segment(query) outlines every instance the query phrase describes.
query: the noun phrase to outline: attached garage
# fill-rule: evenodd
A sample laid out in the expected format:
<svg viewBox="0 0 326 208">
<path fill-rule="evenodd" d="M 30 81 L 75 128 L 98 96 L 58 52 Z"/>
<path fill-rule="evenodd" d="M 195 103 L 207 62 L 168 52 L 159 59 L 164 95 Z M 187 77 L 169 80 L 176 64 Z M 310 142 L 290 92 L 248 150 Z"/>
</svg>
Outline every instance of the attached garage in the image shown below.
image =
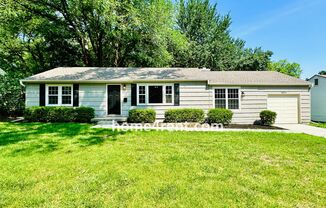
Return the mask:
<svg viewBox="0 0 326 208">
<path fill-rule="evenodd" d="M 267 107 L 268 109 L 277 113 L 277 117 L 275 123 L 284 124 L 290 124 L 299 123 L 299 108 L 298 104 L 299 96 L 297 95 L 269 95 L 267 101 Z"/>
</svg>

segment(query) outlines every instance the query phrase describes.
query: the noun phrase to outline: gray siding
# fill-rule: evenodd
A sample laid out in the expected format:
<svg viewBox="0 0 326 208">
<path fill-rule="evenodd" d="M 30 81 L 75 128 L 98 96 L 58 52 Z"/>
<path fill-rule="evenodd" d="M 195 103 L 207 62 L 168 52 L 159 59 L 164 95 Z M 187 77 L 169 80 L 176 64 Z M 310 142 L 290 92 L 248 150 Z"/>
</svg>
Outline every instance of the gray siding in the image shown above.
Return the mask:
<svg viewBox="0 0 326 208">
<path fill-rule="evenodd" d="M 206 111 L 210 108 L 212 107 L 212 92 L 207 86 L 205 82 L 187 82 L 183 83 L 180 83 L 180 106 L 174 106 L 173 104 L 167 105 L 151 105 L 132 107 L 133 108 L 151 108 L 155 110 L 157 115 L 157 119 L 159 120 L 163 120 L 165 111 L 169 109 L 186 108 L 200 108 L 205 110 Z M 130 98 L 127 99 L 130 100 Z"/>
<path fill-rule="evenodd" d="M 94 108 L 96 117 L 102 117 L 106 116 L 106 85 L 104 84 L 80 84 L 79 87 L 79 106 L 86 106 Z"/>
<path fill-rule="evenodd" d="M 25 94 L 26 102 L 25 100 L 26 107 L 39 106 L 39 84 L 27 84 L 25 90 Z"/>
<path fill-rule="evenodd" d="M 268 95 L 297 95 L 299 98 L 299 122 L 304 123 L 310 123 L 310 93 L 307 87 L 241 87 L 241 91 L 245 94 L 241 96 L 241 110 L 233 110 L 234 114 L 232 122 L 235 123 L 252 123 L 256 120 L 259 120 L 259 113 L 263 110 L 267 109 L 267 101 Z"/>
<path fill-rule="evenodd" d="M 259 87 L 240 87 L 241 92 L 245 93 L 241 97 L 240 106 L 240 110 L 234 110 L 233 123 L 243 123 L 252 124 L 254 121 L 259 119 L 259 113 L 267 108 L 267 101 L 268 95 L 279 94 L 299 95 L 299 122 L 306 123 L 310 122 L 310 93 L 307 87 Z M 180 84 L 180 106 L 168 105 L 161 105 L 131 106 L 131 85 L 126 83 L 126 90 L 121 90 L 121 107 L 122 116 L 128 116 L 128 110 L 135 108 L 151 108 L 156 110 L 158 120 L 164 119 L 164 113 L 167 109 L 180 108 L 199 108 L 205 110 L 206 113 L 209 108 L 214 108 L 214 86 L 207 86 L 205 82 L 185 82 Z M 79 91 L 79 105 L 92 107 L 95 109 L 96 117 L 107 117 L 107 100 L 106 84 L 80 84 Z M 39 106 L 39 85 L 32 85 L 28 84 L 26 87 L 26 106 Z M 127 103 L 123 102 L 123 98 L 127 98 Z"/>
</svg>

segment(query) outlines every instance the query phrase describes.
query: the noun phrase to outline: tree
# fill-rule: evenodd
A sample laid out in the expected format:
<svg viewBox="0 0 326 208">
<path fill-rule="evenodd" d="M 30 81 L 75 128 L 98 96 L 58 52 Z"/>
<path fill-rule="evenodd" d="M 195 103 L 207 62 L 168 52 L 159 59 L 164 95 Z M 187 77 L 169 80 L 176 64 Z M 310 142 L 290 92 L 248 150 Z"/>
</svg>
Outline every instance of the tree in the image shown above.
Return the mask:
<svg viewBox="0 0 326 208">
<path fill-rule="evenodd" d="M 323 70 L 318 73 L 320 75 L 326 75 L 326 70 Z"/>
<path fill-rule="evenodd" d="M 276 71 L 285 74 L 295 77 L 300 78 L 302 71 L 300 65 L 301 64 L 295 63 L 296 62 L 291 63 L 286 60 L 280 60 L 277 62 L 270 62 L 268 65 L 268 69 L 271 71 Z"/>
<path fill-rule="evenodd" d="M 210 4 L 209 0 L 188 0 L 187 2 L 181 0 L 179 6 L 179 11 L 177 19 L 178 28 L 190 41 L 189 53 L 184 58 L 187 60 L 185 66 L 190 67 L 205 67 L 210 68 L 213 70 L 250 70 L 254 71 L 259 70 L 265 70 L 272 54 L 270 51 L 264 52 L 261 48 L 251 49 L 244 49 L 245 42 L 239 39 L 235 39 L 230 36 L 229 29 L 231 23 L 231 19 L 230 15 L 223 16 L 218 14 L 216 4 L 212 5 Z"/>
</svg>

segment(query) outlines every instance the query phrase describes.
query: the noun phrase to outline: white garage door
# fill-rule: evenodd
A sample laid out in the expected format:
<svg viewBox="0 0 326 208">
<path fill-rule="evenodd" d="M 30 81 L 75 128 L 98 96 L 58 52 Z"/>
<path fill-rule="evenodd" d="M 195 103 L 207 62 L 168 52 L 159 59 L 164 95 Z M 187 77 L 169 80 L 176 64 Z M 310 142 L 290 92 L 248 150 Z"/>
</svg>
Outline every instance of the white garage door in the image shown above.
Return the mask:
<svg viewBox="0 0 326 208">
<path fill-rule="evenodd" d="M 275 123 L 298 123 L 298 96 L 283 95 L 277 96 L 272 95 L 268 97 L 267 106 L 268 109 L 277 113 L 277 117 Z"/>
</svg>

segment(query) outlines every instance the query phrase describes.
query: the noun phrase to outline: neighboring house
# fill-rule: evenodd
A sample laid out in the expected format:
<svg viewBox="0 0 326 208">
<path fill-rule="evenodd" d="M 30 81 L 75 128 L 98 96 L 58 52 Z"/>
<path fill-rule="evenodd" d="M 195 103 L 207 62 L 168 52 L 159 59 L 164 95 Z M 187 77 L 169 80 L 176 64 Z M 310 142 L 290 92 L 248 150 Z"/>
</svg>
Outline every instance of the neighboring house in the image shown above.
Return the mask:
<svg viewBox="0 0 326 208">
<path fill-rule="evenodd" d="M 228 108 L 234 112 L 232 123 L 252 124 L 259 119 L 259 114 L 262 110 L 269 109 L 278 113 L 276 123 L 310 123 L 310 83 L 299 79 L 276 72 L 266 71 L 211 71 L 207 69 L 183 68 L 108 68 L 86 67 L 67 67 L 65 68 L 57 68 L 29 77 L 21 81 L 26 87 L 26 106 L 89 106 L 95 109 L 97 119 L 109 119 L 126 120 L 129 109 L 140 108 L 154 108 L 157 113 L 157 120 L 163 120 L 165 110 L 180 108 L 200 108 L 206 111 L 212 108 Z"/>
<path fill-rule="evenodd" d="M 314 76 L 309 79 L 309 80 L 312 84 L 311 93 L 311 117 L 313 121 L 324 122 L 326 122 L 326 75 L 314 75 Z"/>
</svg>

